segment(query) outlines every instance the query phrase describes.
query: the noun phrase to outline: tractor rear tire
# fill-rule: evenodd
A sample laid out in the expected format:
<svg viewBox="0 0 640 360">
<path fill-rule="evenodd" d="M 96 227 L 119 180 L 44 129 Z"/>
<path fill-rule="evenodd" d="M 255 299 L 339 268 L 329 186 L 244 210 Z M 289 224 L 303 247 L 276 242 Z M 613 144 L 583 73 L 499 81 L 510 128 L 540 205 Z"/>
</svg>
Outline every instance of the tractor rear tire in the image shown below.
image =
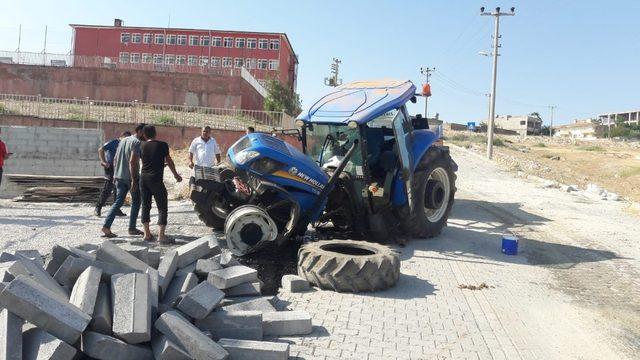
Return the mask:
<svg viewBox="0 0 640 360">
<path fill-rule="evenodd" d="M 214 229 L 220 231 L 224 230 L 225 219 L 218 216 L 211 210 L 211 204 L 208 200 L 207 203 L 202 204 L 194 203 L 194 210 L 199 218 L 206 226 Z"/>
<path fill-rule="evenodd" d="M 309 243 L 302 246 L 298 253 L 298 274 L 313 284 L 323 289 L 333 290 L 339 292 L 350 292 L 354 293 L 381 290 L 394 286 L 399 279 L 400 271 L 400 260 L 398 254 L 390 248 L 381 244 L 349 240 L 328 240 Z"/>
</svg>

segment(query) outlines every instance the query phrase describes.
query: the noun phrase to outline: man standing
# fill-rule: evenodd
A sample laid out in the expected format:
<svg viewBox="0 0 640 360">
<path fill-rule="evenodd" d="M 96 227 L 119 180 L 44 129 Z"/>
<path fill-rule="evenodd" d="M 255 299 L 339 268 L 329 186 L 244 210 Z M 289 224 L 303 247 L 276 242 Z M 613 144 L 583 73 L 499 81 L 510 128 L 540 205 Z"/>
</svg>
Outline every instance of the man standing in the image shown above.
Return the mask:
<svg viewBox="0 0 640 360">
<path fill-rule="evenodd" d="M 1 186 L 3 172 L 4 160 L 8 159 L 13 153 L 8 152 L 7 148 L 5 144 L 1 139 L 0 142 L 0 184 Z M 1 128 L 0 130 L 0 135 L 1 133 Z"/>
<path fill-rule="evenodd" d="M 135 129 L 135 134 L 121 140 L 118 146 L 114 159 L 114 176 L 116 188 L 116 199 L 105 219 L 102 230 L 104 237 L 110 238 L 117 237 L 110 229 L 117 213 L 123 204 L 127 193 L 131 192 L 131 209 L 128 234 L 133 235 L 141 235 L 144 233 L 136 228 L 137 219 L 140 208 L 140 193 L 138 184 L 139 162 L 141 141 L 143 140 L 143 129 L 146 124 L 139 124 Z"/>
<path fill-rule="evenodd" d="M 169 145 L 165 142 L 156 140 L 156 130 L 154 126 L 147 124 L 144 128 L 144 135 L 147 140 L 141 144 L 141 155 L 142 165 L 140 177 L 140 188 L 142 199 L 142 208 L 141 219 L 144 230 L 144 241 L 155 241 L 150 231 L 150 215 L 152 196 L 155 201 L 159 214 L 158 218 L 159 232 L 158 239 L 159 243 L 167 244 L 172 242 L 166 237 L 165 232 L 167 223 L 168 207 L 167 191 L 163 181 L 164 168 L 165 164 L 168 166 L 177 182 L 181 182 L 182 178 L 177 172 L 173 161 L 169 152 Z"/>
<path fill-rule="evenodd" d="M 95 216 L 101 216 L 101 210 L 114 189 L 114 184 L 113 179 L 114 171 L 113 166 L 115 154 L 121 139 L 132 135 L 129 131 L 124 131 L 118 139 L 112 139 L 101 146 L 98 151 L 101 165 L 104 169 L 105 182 L 99 198 L 94 211 Z M 127 216 L 119 209 L 115 216 Z"/>
<path fill-rule="evenodd" d="M 255 128 L 251 126 L 248 126 L 246 129 L 245 133 L 247 134 L 254 133 L 255 133 Z"/>
<path fill-rule="evenodd" d="M 215 139 L 211 137 L 211 129 L 208 125 L 202 128 L 201 135 L 193 140 L 189 148 L 189 167 L 193 169 L 195 166 L 196 168 L 200 167 L 212 167 L 221 161 L 221 151 Z"/>
</svg>

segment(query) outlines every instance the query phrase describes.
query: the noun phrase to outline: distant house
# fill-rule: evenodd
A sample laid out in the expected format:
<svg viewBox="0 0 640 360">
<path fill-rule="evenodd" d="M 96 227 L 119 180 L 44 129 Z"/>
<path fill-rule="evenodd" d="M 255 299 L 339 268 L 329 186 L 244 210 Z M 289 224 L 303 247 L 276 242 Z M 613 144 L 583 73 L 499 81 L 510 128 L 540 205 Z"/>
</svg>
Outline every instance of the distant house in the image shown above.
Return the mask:
<svg viewBox="0 0 640 360">
<path fill-rule="evenodd" d="M 620 112 L 611 113 L 607 113 L 598 115 L 598 119 L 602 124 L 607 126 L 611 125 L 611 126 L 615 125 L 617 119 L 623 121 L 627 124 L 634 124 L 638 125 L 640 122 L 640 110 L 636 110 L 632 111 Z"/>
<path fill-rule="evenodd" d="M 553 130 L 555 137 L 559 137 L 588 140 L 592 140 L 604 134 L 606 126 L 600 125 L 598 121 L 593 119 L 588 119 L 586 120 L 574 120 L 574 122 L 569 124 L 554 126 Z"/>
<path fill-rule="evenodd" d="M 495 117 L 494 127 L 498 128 L 517 132 L 520 136 L 532 135 L 538 135 L 541 133 L 542 121 L 539 117 L 528 115 L 517 116 L 507 115 L 503 116 L 499 115 Z"/>
</svg>

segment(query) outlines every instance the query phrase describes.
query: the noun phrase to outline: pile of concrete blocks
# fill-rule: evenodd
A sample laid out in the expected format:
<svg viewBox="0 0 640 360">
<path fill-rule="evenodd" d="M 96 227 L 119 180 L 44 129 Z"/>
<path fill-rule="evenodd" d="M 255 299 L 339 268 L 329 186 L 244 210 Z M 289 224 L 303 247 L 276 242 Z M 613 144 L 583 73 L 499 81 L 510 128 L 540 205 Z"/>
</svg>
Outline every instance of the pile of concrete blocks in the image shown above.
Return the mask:
<svg viewBox="0 0 640 360">
<path fill-rule="evenodd" d="M 45 264 L 38 251 L 22 251 L 0 254 L 0 359 L 75 359 L 80 358 L 133 360 L 158 359 L 288 359 L 289 343 L 263 340 L 270 338 L 305 335 L 312 332 L 311 315 L 300 311 L 277 311 L 271 298 L 261 296 L 261 284 L 256 270 L 242 265 L 226 251 L 221 250 L 213 234 L 167 251 L 162 258 L 158 249 L 106 241 L 97 246 L 68 247 L 56 244 Z"/>
</svg>

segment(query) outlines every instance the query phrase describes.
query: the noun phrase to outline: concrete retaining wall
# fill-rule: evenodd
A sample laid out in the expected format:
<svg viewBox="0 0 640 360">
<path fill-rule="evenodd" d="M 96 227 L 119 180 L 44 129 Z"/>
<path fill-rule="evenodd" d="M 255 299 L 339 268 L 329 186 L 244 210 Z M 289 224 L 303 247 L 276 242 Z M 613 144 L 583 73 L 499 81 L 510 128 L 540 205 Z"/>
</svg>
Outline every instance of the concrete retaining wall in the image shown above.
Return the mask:
<svg viewBox="0 0 640 360">
<path fill-rule="evenodd" d="M 4 174 L 16 173 L 23 174 L 52 175 L 69 175 L 88 176 L 103 175 L 102 169 L 97 160 L 97 150 L 102 142 L 102 131 L 97 129 L 74 129 L 68 128 L 9 126 L 2 125 L 0 137 L 14 155 L 5 161 Z M 0 187 L 0 198 L 12 197 L 20 193 L 14 185 L 10 185 L 5 176 Z"/>
</svg>

